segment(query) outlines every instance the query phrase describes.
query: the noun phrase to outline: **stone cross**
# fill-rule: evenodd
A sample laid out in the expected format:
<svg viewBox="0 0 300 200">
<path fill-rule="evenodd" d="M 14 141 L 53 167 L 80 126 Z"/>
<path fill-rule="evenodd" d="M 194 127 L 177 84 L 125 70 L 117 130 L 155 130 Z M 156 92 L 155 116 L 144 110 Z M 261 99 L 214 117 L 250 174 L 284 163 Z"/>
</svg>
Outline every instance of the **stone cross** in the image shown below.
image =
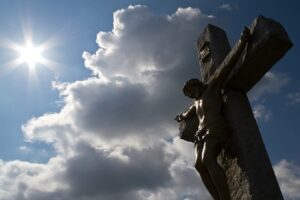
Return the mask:
<svg viewBox="0 0 300 200">
<path fill-rule="evenodd" d="M 251 39 L 231 72 L 224 85 L 226 100 L 224 107 L 223 114 L 233 131 L 230 136 L 231 144 L 220 153 L 218 161 L 225 172 L 232 200 L 283 200 L 283 198 L 270 161 L 262 139 L 248 99 L 246 94 L 264 75 L 276 62 L 284 56 L 292 44 L 284 28 L 277 21 L 260 16 L 255 19 L 253 23 L 249 28 L 251 32 Z M 212 25 L 208 25 L 198 40 L 198 54 L 207 46 L 211 55 L 211 60 L 206 65 L 202 65 L 200 69 L 203 83 L 207 83 L 211 80 L 230 58 L 232 54 L 236 51 L 237 44 L 231 49 L 225 33 L 222 29 Z M 181 135 L 182 139 L 192 140 Z M 198 127 L 192 127 L 194 132 Z M 196 123 L 194 118 L 191 123 Z"/>
</svg>

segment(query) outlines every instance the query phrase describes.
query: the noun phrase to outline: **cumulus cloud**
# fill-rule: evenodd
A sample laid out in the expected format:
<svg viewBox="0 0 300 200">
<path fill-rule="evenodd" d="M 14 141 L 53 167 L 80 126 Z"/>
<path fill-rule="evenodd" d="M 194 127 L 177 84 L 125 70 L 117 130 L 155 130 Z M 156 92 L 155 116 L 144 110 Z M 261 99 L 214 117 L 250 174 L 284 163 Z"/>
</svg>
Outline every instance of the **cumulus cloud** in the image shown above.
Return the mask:
<svg viewBox="0 0 300 200">
<path fill-rule="evenodd" d="M 35 198 L 38 197 L 45 196 L 48 194 L 52 194 L 56 193 L 60 191 L 62 192 L 68 188 L 63 178 L 64 172 L 64 166 L 65 160 L 58 156 L 58 157 L 51 158 L 47 164 L 39 164 L 22 161 L 17 161 L 19 160 L 5 162 L 3 161 L 0 162 L 0 183 L 1 187 L 0 192 L 0 199 L 3 200 L 14 199 L 18 200 L 29 199 L 56 199 L 54 198 Z"/>
<path fill-rule="evenodd" d="M 280 185 L 283 194 L 287 200 L 298 200 L 300 199 L 300 195 L 299 191 L 300 187 L 300 167 L 294 163 L 286 160 L 281 160 L 278 164 L 274 166 L 274 170 Z"/>
<path fill-rule="evenodd" d="M 165 16 L 155 15 L 149 11 L 148 7 L 142 6 L 131 7 L 114 12 L 114 29 L 110 32 L 100 32 L 97 36 L 97 42 L 100 47 L 94 55 L 84 51 L 83 56 L 86 66 L 92 70 L 95 74 L 109 78 L 116 75 L 120 75 L 125 76 L 133 81 L 146 81 L 163 72 L 170 71 L 175 73 L 181 70 L 186 70 L 185 74 L 192 70 L 183 67 L 182 64 L 191 68 L 196 62 L 195 57 L 195 41 L 202 28 L 209 22 L 214 20 L 213 16 L 208 16 L 201 13 L 200 9 L 186 8 L 179 8 L 175 13 Z M 186 58 L 194 58 L 191 62 Z M 168 74 L 162 74 L 165 76 Z"/>
<path fill-rule="evenodd" d="M 99 32 L 96 39 L 99 49 L 94 53 L 84 52 L 83 56 L 86 67 L 92 71 L 94 76 L 84 80 L 69 83 L 53 82 L 53 87 L 59 91 L 63 104 L 61 111 L 54 113 L 46 113 L 39 117 L 30 119 L 22 128 L 26 141 L 31 142 L 44 142 L 51 145 L 55 148 L 57 155 L 44 164 L 38 164 L 20 161 L 1 162 L 0 199 L 30 200 L 39 199 L 87 200 L 108 199 L 153 200 L 196 199 L 200 196 L 209 200 L 209 196 L 204 188 L 193 166 L 193 145 L 180 140 L 177 136 L 177 123 L 173 120 L 175 115 L 185 109 L 188 105 L 188 99 L 184 99 L 181 93 L 182 84 L 191 77 L 200 77 L 196 51 L 196 42 L 198 36 L 206 25 L 215 21 L 215 17 L 202 13 L 199 9 L 191 8 L 179 8 L 173 13 L 169 15 L 157 15 L 153 13 L 145 6 L 138 5 L 119 10 L 114 13 L 113 29 L 108 32 Z M 25 151 L 25 146 L 20 149 Z"/>
<path fill-rule="evenodd" d="M 89 196 L 93 197 L 97 196 L 103 199 L 119 199 L 130 194 L 129 197 L 138 190 L 142 189 L 150 191 L 155 191 L 157 188 L 165 186 L 170 182 L 171 175 L 168 169 L 169 165 L 172 160 L 172 157 L 168 158 L 165 154 L 163 146 L 164 145 L 158 144 L 156 148 L 147 148 L 140 150 L 131 148 L 127 149 L 123 149 L 124 159 L 121 158 L 112 154 L 108 151 L 98 150 L 87 144 L 79 144 L 76 150 L 79 154 L 69 159 L 66 165 L 66 180 L 70 183 L 71 195 L 75 197 L 80 196 Z"/>
</svg>

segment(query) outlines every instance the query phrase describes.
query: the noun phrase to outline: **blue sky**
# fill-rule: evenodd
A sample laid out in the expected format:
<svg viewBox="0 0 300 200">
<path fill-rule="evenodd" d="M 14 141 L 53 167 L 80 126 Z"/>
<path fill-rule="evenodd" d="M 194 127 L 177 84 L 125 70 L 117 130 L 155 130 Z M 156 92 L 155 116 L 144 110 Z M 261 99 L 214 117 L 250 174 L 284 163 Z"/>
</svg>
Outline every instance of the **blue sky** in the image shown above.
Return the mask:
<svg viewBox="0 0 300 200">
<path fill-rule="evenodd" d="M 207 23 L 214 23 L 225 29 L 232 45 L 237 40 L 244 25 L 249 26 L 257 15 L 261 14 L 280 22 L 285 28 L 294 44 L 293 48 L 276 64 L 268 75 L 251 91 L 250 98 L 268 152 L 279 180 L 287 179 L 280 172 L 287 171 L 293 184 L 288 187 L 299 189 L 300 171 L 299 143 L 300 137 L 299 114 L 300 109 L 299 54 L 299 3 L 295 1 L 235 1 L 197 0 L 132 1 L 128 0 L 104 1 L 89 0 L 49 1 L 9 1 L 1 0 L 0 5 L 0 90 L 2 94 L 0 100 L 0 151 L 1 167 L 8 171 L 17 165 L 19 170 L 15 178 L 20 186 L 16 188 L 7 183 L 5 172 L 0 178 L 0 183 L 9 185 L 4 189 L 12 194 L 0 193 L 0 199 L 50 199 L 54 196 L 65 200 L 79 197 L 114 199 L 118 197 L 106 192 L 97 192 L 85 189 L 76 192 L 76 188 L 81 187 L 73 173 L 85 176 L 73 164 L 82 161 L 91 162 L 97 166 L 110 159 L 109 163 L 124 167 L 126 160 L 141 162 L 144 156 L 151 158 L 164 160 L 159 173 L 152 168 L 154 177 L 160 177 L 161 184 L 145 178 L 143 173 L 136 177 L 130 177 L 142 186 L 138 189 L 135 184 L 126 187 L 120 184 L 120 190 L 111 192 L 117 195 L 124 195 L 129 199 L 142 199 L 141 194 L 150 198 L 159 199 L 171 190 L 162 183 L 178 189 L 185 179 L 171 175 L 186 162 L 188 171 L 176 172 L 192 174 L 192 156 L 183 154 L 192 151 L 192 147 L 176 138 L 177 125 L 172 118 L 190 102 L 180 93 L 180 88 L 184 81 L 198 72 L 194 43 Z M 13 67 L 8 63 L 18 58 L 19 54 L 10 47 L 11 42 L 23 46 L 25 35 L 31 35 L 34 45 L 49 44 L 43 54 L 52 64 L 37 63 L 33 75 L 25 62 Z M 25 183 L 20 177 L 30 169 L 43 177 L 49 176 L 53 184 L 48 189 L 37 186 L 43 178 L 34 179 L 30 177 L 34 184 Z M 300 199 L 300 195 L 292 190 L 287 191 L 283 188 L 286 199 Z M 185 195 L 191 199 L 195 199 L 206 192 L 202 191 Z M 91 182 L 100 187 L 103 183 L 91 178 Z M 95 163 L 88 159 L 89 155 L 97 157 Z M 54 178 L 63 173 L 64 181 Z M 171 159 L 164 155 L 173 151 Z M 170 144 L 163 142 L 170 139 L 174 142 Z M 183 65 L 192 66 L 184 70 Z M 170 97 L 164 96 L 167 90 Z"/>
</svg>

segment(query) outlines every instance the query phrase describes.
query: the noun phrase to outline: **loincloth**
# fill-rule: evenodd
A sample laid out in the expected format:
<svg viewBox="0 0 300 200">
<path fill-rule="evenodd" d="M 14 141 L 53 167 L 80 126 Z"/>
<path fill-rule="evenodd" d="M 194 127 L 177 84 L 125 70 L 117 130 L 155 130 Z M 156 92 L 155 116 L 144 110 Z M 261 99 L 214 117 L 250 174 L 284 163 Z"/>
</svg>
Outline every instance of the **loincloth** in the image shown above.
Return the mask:
<svg viewBox="0 0 300 200">
<path fill-rule="evenodd" d="M 213 139 L 217 140 L 221 143 L 226 143 L 224 142 L 228 141 L 229 136 L 228 135 L 230 131 L 230 128 L 228 124 L 224 123 L 214 123 L 209 125 L 197 131 L 195 135 L 195 144 L 199 143 L 203 143 L 207 141 L 208 140 Z"/>
</svg>

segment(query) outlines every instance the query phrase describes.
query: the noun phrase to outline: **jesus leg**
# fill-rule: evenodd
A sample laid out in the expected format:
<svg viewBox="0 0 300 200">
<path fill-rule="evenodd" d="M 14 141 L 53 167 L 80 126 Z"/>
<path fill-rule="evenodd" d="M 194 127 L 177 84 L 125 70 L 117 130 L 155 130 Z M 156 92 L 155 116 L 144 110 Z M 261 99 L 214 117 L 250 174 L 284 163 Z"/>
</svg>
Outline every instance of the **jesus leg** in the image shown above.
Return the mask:
<svg viewBox="0 0 300 200">
<path fill-rule="evenodd" d="M 201 159 L 201 155 L 203 147 L 203 144 L 199 143 L 195 145 L 195 150 L 196 158 L 195 167 L 198 172 L 200 175 L 203 183 L 209 192 L 211 196 L 212 196 L 214 200 L 220 200 L 218 193 L 208 171 L 204 166 Z"/>
<path fill-rule="evenodd" d="M 203 164 L 208 171 L 213 183 L 214 183 L 216 189 L 218 193 L 219 197 L 220 200 L 231 200 L 230 196 L 227 183 L 226 176 L 223 170 L 219 165 L 217 162 L 217 157 L 220 152 L 221 148 L 220 143 L 217 139 L 208 139 L 204 144 L 204 148 L 203 148 L 201 157 L 202 161 Z"/>
</svg>

